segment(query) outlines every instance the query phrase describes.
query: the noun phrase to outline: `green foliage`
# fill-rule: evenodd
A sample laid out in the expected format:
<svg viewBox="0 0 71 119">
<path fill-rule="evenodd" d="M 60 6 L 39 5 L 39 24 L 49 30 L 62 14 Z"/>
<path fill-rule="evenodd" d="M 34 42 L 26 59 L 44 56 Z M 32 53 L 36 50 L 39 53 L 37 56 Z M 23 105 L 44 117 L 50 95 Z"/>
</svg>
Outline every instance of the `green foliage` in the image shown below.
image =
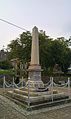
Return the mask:
<svg viewBox="0 0 71 119">
<path fill-rule="evenodd" d="M 0 69 L 11 69 L 12 67 L 11 63 L 9 61 L 5 60 L 6 61 L 0 61 Z"/>
<path fill-rule="evenodd" d="M 30 32 L 23 32 L 20 36 L 20 38 L 16 38 L 18 39 L 12 41 L 8 46 L 8 48 L 10 51 L 8 57 L 9 59 L 18 58 L 21 60 L 23 60 L 23 62 L 28 62 L 30 58 L 31 46 L 31 40 L 32 38 Z"/>
<path fill-rule="evenodd" d="M 43 75 L 47 75 L 47 73 L 51 75 L 53 70 L 53 68 L 55 64 L 59 64 L 60 68 L 61 66 L 62 71 L 67 72 L 67 68 L 68 68 L 71 62 L 71 51 L 68 47 L 68 43 L 66 39 L 63 37 L 55 39 L 53 39 L 48 36 L 44 33 L 39 32 L 39 40 L 40 56 L 40 63 L 42 67 L 43 71 Z M 8 58 L 9 56 L 9 59 L 18 58 L 21 60 L 24 65 L 24 67 L 26 63 L 27 65 L 30 60 L 31 54 L 31 45 L 32 37 L 30 32 L 29 31 L 27 32 L 23 32 L 20 36 L 20 38 L 16 38 L 18 39 L 12 41 L 8 46 L 8 48 L 10 51 Z"/>
</svg>

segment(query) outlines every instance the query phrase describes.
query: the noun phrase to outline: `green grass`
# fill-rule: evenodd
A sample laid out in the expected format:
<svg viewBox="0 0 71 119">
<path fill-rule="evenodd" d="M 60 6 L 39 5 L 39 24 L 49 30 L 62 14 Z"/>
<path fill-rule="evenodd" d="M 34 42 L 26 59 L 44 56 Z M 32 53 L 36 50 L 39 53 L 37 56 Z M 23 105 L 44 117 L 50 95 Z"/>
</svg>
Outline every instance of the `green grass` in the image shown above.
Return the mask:
<svg viewBox="0 0 71 119">
<path fill-rule="evenodd" d="M 14 75 L 15 74 L 12 69 L 8 70 L 2 70 L 1 68 L 0 73 L 0 75 L 9 75 L 7 74 L 11 75 Z"/>
</svg>

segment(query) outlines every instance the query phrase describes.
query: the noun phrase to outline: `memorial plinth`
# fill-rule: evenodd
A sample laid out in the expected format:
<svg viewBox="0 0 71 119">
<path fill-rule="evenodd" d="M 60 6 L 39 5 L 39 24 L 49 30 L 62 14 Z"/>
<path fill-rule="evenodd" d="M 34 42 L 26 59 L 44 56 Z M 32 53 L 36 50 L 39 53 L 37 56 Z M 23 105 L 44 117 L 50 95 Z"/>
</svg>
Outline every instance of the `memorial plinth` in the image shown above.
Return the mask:
<svg viewBox="0 0 71 119">
<path fill-rule="evenodd" d="M 19 103 L 23 105 L 25 105 L 33 109 L 35 109 L 48 106 L 48 107 L 51 106 L 63 104 L 67 102 L 70 102 L 71 100 L 70 101 L 69 96 L 61 92 L 60 94 L 59 92 L 55 90 L 56 91 L 53 91 L 53 86 L 51 85 L 52 86 L 51 88 L 50 86 L 51 90 L 45 87 L 44 86 L 44 85 L 41 79 L 41 71 L 42 71 L 39 61 L 39 46 L 38 31 L 37 27 L 34 27 L 32 31 L 32 40 L 31 55 L 31 60 L 29 68 L 27 69 L 28 73 L 28 81 L 26 82 L 26 86 L 25 86 L 21 89 L 22 88 L 18 89 L 14 89 L 13 91 L 8 91 L 8 93 L 7 93 L 9 97 L 10 97 L 19 104 Z"/>
</svg>

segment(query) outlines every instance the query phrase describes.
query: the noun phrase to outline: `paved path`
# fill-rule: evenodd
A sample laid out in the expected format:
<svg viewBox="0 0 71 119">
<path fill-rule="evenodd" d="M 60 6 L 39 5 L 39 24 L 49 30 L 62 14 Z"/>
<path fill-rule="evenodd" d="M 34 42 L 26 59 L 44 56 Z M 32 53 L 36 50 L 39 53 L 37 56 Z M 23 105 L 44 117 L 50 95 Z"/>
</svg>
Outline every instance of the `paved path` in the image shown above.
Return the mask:
<svg viewBox="0 0 71 119">
<path fill-rule="evenodd" d="M 27 119 L 25 115 L 21 114 L 21 112 L 19 114 L 18 107 L 16 106 L 16 108 L 13 107 L 15 106 L 16 104 L 13 103 L 4 97 L 0 95 L 0 119 Z M 19 107 L 20 108 L 20 107 Z M 17 109 L 16 109 L 17 108 Z"/>
<path fill-rule="evenodd" d="M 60 107 L 59 106 L 54 108 L 52 108 L 52 111 L 50 107 L 49 109 L 47 108 L 36 111 L 28 112 L 26 111 L 22 108 L 6 98 L 0 95 L 0 119 L 71 119 L 71 103 Z"/>
</svg>

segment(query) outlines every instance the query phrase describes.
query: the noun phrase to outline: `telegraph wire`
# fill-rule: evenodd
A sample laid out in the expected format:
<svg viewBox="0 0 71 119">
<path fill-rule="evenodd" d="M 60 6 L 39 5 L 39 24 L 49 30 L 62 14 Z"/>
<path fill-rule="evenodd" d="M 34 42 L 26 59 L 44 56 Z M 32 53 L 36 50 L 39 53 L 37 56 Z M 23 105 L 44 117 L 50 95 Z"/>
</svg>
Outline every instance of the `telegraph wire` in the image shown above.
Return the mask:
<svg viewBox="0 0 71 119">
<path fill-rule="evenodd" d="M 22 30 L 28 31 L 27 30 L 15 24 L 3 19 L 0 19 L 0 21 L 2 21 L 8 24 L 18 28 Z"/>
</svg>

